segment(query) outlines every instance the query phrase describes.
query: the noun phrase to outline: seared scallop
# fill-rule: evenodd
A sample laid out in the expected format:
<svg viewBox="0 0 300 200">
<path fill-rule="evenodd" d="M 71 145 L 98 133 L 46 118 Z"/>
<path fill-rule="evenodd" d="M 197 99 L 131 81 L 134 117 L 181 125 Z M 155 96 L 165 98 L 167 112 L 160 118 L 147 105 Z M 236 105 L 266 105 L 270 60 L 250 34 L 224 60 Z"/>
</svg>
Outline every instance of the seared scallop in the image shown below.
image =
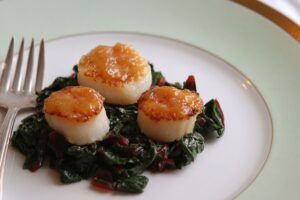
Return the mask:
<svg viewBox="0 0 300 200">
<path fill-rule="evenodd" d="M 90 87 L 95 89 L 106 98 L 106 102 L 113 104 L 127 105 L 136 103 L 141 94 L 150 88 L 152 80 L 151 69 L 147 60 L 140 55 L 133 47 L 125 44 L 118 43 L 113 46 L 98 46 L 82 57 L 78 65 L 78 81 L 80 85 Z"/>
<path fill-rule="evenodd" d="M 174 87 L 168 86 L 164 86 L 162 87 L 155 87 L 149 90 L 142 95 L 138 101 L 138 119 L 137 117 L 138 124 L 142 132 L 147 136 L 152 139 L 163 142 L 170 142 L 178 140 L 188 133 L 192 133 L 196 119 L 197 115 L 202 112 L 203 108 L 203 102 L 197 93 L 186 89 L 184 90 L 180 90 Z"/>
<path fill-rule="evenodd" d="M 105 109 L 103 105 L 104 101 L 104 97 L 99 94 L 98 92 L 91 88 L 79 86 L 70 86 L 56 92 L 54 92 L 45 100 L 44 109 L 45 117 L 50 127 L 65 137 L 67 141 L 73 144 L 79 145 L 83 145 L 92 143 L 99 140 L 102 140 L 109 131 L 109 119 L 107 118 Z"/>
</svg>

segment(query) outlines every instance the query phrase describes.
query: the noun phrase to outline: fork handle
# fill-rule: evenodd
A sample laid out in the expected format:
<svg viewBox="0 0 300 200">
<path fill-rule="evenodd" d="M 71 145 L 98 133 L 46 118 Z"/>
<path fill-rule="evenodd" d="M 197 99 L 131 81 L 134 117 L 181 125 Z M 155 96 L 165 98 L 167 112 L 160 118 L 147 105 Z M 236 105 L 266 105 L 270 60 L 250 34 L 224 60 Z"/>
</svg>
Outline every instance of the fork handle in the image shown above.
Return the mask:
<svg viewBox="0 0 300 200">
<path fill-rule="evenodd" d="M 3 190 L 3 186 L 4 180 L 3 182 L 4 174 L 5 163 L 8 147 L 10 138 L 11 138 L 13 126 L 16 116 L 19 110 L 19 108 L 15 107 L 8 109 L 3 122 L 0 128 L 0 200 L 2 200 Z"/>
</svg>

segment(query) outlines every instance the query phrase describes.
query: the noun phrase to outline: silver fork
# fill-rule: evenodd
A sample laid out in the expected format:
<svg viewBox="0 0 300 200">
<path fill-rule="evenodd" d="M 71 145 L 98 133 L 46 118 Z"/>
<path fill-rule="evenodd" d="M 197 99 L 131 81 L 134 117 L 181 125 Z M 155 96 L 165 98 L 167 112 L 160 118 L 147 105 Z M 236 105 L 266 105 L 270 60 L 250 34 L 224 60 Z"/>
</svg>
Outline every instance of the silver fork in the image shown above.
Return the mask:
<svg viewBox="0 0 300 200">
<path fill-rule="evenodd" d="M 24 39 L 22 40 L 19 51 L 17 60 L 16 65 L 15 73 L 10 75 L 13 57 L 14 40 L 12 37 L 9 47 L 6 58 L 3 64 L 2 69 L 2 74 L 0 80 L 0 106 L 7 108 L 7 112 L 0 129 L 0 196 L 0 200 L 2 199 L 3 191 L 3 180 L 6 156 L 10 138 L 12 134 L 13 126 L 16 116 L 19 110 L 27 108 L 31 108 L 35 107 L 35 97 L 36 99 L 35 91 L 40 91 L 42 87 L 44 72 L 44 41 L 42 40 L 40 44 L 39 54 L 35 85 L 34 84 L 33 65 L 34 61 L 34 40 L 32 39 L 29 52 L 24 82 L 22 85 L 22 80 L 21 73 L 23 56 L 24 48 Z M 11 85 L 11 78 L 13 78 L 13 81 Z"/>
</svg>

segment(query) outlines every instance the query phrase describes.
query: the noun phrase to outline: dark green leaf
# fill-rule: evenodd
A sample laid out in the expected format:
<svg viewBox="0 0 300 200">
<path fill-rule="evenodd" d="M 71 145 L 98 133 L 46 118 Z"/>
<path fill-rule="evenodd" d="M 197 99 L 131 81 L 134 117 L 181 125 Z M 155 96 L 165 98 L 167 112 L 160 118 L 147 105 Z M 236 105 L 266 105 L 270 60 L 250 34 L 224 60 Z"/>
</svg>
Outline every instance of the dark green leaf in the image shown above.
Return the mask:
<svg viewBox="0 0 300 200">
<path fill-rule="evenodd" d="M 42 129 L 45 122 L 43 113 L 38 113 L 29 116 L 22 120 L 22 122 L 14 133 L 12 137 L 12 142 L 13 146 L 17 147 L 22 153 L 26 154 L 30 153 L 34 150 L 39 138 L 39 135 Z"/>
<path fill-rule="evenodd" d="M 136 165 L 131 168 L 127 170 L 127 173 L 131 175 L 138 175 L 145 171 L 153 162 L 154 161 L 157 154 L 157 149 L 155 144 L 150 140 L 148 143 L 149 144 L 144 144 L 145 146 L 140 148 L 140 153 L 138 156 L 140 163 L 139 165 Z"/>
<path fill-rule="evenodd" d="M 67 149 L 65 155 L 64 160 L 62 163 L 61 167 L 67 170 L 74 172 L 84 178 L 88 178 L 92 176 L 96 171 L 97 168 L 96 163 L 96 151 L 94 152 L 89 149 L 89 146 L 81 146 L 73 145 Z"/>
<path fill-rule="evenodd" d="M 117 165 L 124 165 L 128 163 L 132 163 L 137 162 L 135 158 L 122 157 L 116 154 L 112 151 L 106 148 L 106 150 L 104 147 L 100 147 L 99 150 L 98 150 L 101 161 L 105 163 L 110 166 Z"/>
<path fill-rule="evenodd" d="M 217 137 L 218 138 L 222 136 L 224 132 L 225 128 L 224 119 L 223 113 L 218 101 L 215 99 L 213 99 L 206 103 L 204 107 L 204 111 L 197 117 L 197 120 L 195 126 L 195 131 L 199 132 L 204 136 L 208 138 L 213 138 Z"/>
<path fill-rule="evenodd" d="M 114 184 L 114 188 L 118 191 L 132 193 L 139 193 L 143 192 L 143 190 L 146 186 L 148 182 L 148 178 L 144 176 L 131 176 L 131 177 L 123 179 L 117 180 Z"/>
<path fill-rule="evenodd" d="M 203 151 L 204 147 L 204 138 L 200 135 L 202 134 L 196 133 L 192 133 L 194 134 L 189 134 L 181 139 L 179 142 L 179 143 L 183 150 L 187 154 L 194 160 L 195 156 L 199 153 Z"/>
<path fill-rule="evenodd" d="M 203 113 L 198 117 L 194 133 L 187 135 L 180 140 L 170 143 L 162 143 L 153 141 L 142 134 L 137 123 L 137 117 L 138 109 L 137 104 L 127 106 L 113 105 L 105 103 L 105 107 L 107 115 L 110 121 L 110 129 L 109 133 L 103 141 L 81 146 L 70 144 L 61 134 L 57 133 L 49 127 L 42 112 L 39 112 L 24 119 L 19 127 L 14 133 L 12 139 L 12 144 L 22 152 L 26 157 L 24 167 L 33 171 L 39 168 L 42 164 L 44 160 L 48 159 L 51 167 L 57 170 L 61 174 L 60 178 L 63 183 L 71 183 L 86 179 L 92 178 L 94 183 L 100 187 L 105 186 L 113 187 L 116 190 L 124 192 L 137 193 L 142 192 L 149 180 L 145 177 L 139 175 L 148 169 L 157 169 L 153 171 L 161 171 L 168 169 L 180 168 L 190 163 L 194 160 L 196 155 L 202 151 L 204 146 L 204 141 L 201 134 L 210 133 L 217 133 L 219 137 L 224 132 L 224 120 L 222 111 L 217 101 L 213 100 L 206 104 Z M 70 77 L 59 77 L 48 87 L 38 93 L 37 104 L 38 111 L 41 111 L 43 107 L 45 99 L 53 92 L 68 86 L 78 85 L 77 78 L 78 67 L 74 66 L 74 75 Z M 157 85 L 159 80 L 163 84 L 183 89 L 182 85 L 178 83 L 174 84 L 160 80 L 164 75 L 160 72 L 156 72 L 150 63 L 152 69 L 153 85 Z M 99 173 L 105 171 L 109 176 Z M 184 87 L 190 87 L 186 83 Z"/>
<path fill-rule="evenodd" d="M 193 134 L 189 134 L 185 136 L 176 143 L 174 143 L 170 153 L 170 158 L 174 159 L 178 168 L 182 168 L 181 167 L 189 164 L 194 161 L 194 159 L 198 153 L 202 152 L 204 148 L 204 139 L 200 133 L 194 132 Z"/>
<path fill-rule="evenodd" d="M 81 181 L 82 180 L 81 176 L 68 170 L 63 170 L 61 173 L 60 179 L 62 183 L 68 184 Z"/>
<path fill-rule="evenodd" d="M 153 86 L 157 85 L 160 79 L 164 77 L 160 71 L 155 71 L 154 68 L 153 64 L 149 63 L 149 64 L 151 68 L 152 76 L 152 86 Z"/>
</svg>

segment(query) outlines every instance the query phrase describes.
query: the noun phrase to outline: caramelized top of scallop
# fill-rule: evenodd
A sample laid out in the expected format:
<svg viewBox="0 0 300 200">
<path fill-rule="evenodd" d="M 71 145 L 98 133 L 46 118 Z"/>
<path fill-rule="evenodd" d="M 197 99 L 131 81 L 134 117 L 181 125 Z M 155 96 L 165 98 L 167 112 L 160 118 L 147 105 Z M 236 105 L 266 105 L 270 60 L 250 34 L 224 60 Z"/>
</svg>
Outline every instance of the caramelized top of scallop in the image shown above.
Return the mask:
<svg viewBox="0 0 300 200">
<path fill-rule="evenodd" d="M 104 101 L 104 97 L 97 92 L 93 89 L 87 87 L 77 86 L 69 86 L 58 91 L 54 92 L 45 100 L 44 109 L 44 113 L 51 115 L 53 115 L 78 123 L 86 122 L 91 118 L 99 114 L 102 110 Z"/>
<path fill-rule="evenodd" d="M 79 71 L 83 70 L 85 76 L 92 79 L 101 81 L 112 86 L 122 86 L 127 83 L 138 80 L 146 75 L 150 70 L 150 68 L 147 60 L 144 58 L 131 46 L 119 43 L 118 43 L 113 46 L 104 46 L 100 45 L 95 48 L 81 58 L 79 64 Z"/>
<path fill-rule="evenodd" d="M 203 108 L 203 102 L 197 93 L 186 89 L 184 90 L 180 90 L 174 87 L 169 86 L 165 86 L 161 87 L 155 87 L 147 91 L 142 95 L 138 101 L 138 109 L 153 120 L 177 120 L 188 119 L 192 116 L 197 115 L 202 112 Z"/>
</svg>

